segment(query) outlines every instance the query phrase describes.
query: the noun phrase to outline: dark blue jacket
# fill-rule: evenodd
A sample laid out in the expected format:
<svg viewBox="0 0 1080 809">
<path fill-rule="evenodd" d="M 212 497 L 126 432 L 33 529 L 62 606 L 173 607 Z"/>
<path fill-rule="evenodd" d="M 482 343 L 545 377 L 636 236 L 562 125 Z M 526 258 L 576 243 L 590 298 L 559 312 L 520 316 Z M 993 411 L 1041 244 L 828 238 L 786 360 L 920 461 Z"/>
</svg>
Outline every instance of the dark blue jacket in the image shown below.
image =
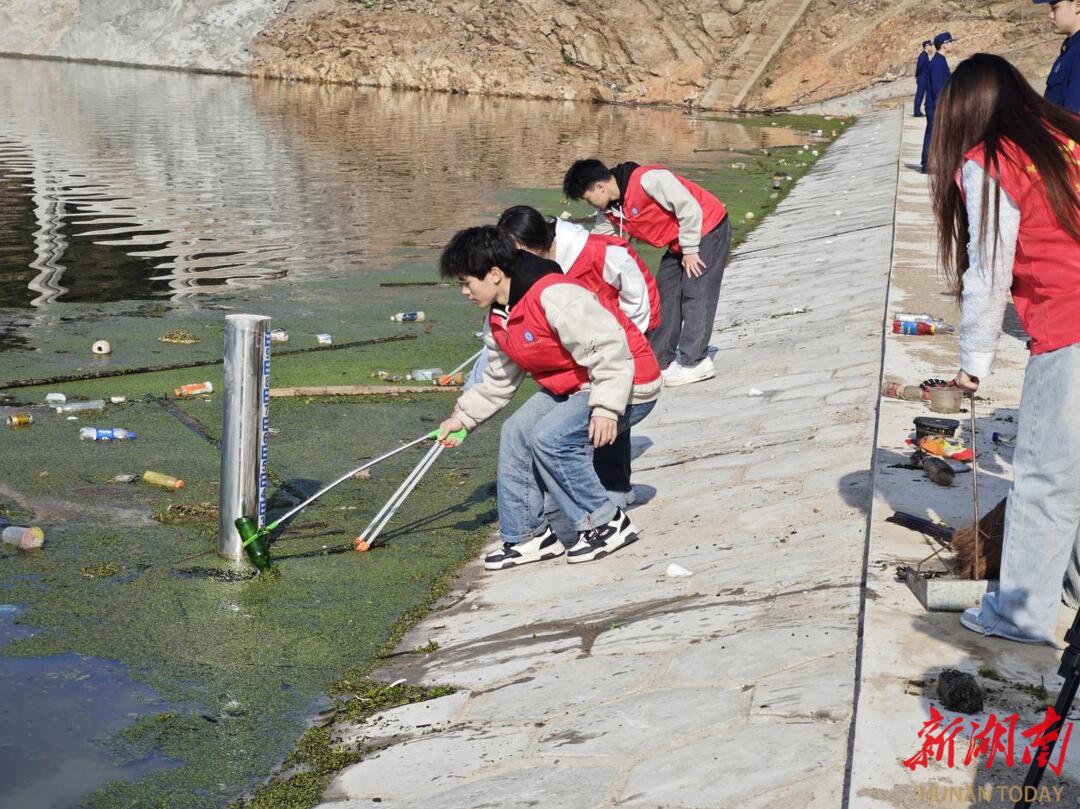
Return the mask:
<svg viewBox="0 0 1080 809">
<path fill-rule="evenodd" d="M 918 56 L 915 74 L 916 79 L 920 81 L 925 80 L 930 60 L 929 56 L 924 50 Z"/>
<path fill-rule="evenodd" d="M 951 74 L 946 57 L 938 51 L 930 61 L 928 75 L 926 106 L 928 111 L 934 108 Z"/>
<path fill-rule="evenodd" d="M 1061 53 L 1048 76 L 1046 90 L 1044 95 L 1047 100 L 1065 107 L 1075 113 L 1080 113 L 1080 32 L 1065 40 Z"/>
</svg>

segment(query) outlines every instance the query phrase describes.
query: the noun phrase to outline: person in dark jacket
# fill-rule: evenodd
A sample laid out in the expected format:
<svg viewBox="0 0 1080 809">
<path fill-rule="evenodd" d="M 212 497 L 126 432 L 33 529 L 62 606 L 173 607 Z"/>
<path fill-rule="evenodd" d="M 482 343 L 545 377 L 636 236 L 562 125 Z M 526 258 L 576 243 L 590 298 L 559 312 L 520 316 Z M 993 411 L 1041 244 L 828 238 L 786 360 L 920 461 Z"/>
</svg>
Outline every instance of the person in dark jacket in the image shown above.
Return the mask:
<svg viewBox="0 0 1080 809">
<path fill-rule="evenodd" d="M 924 40 L 917 60 L 915 73 L 916 83 L 916 93 L 914 103 L 914 117 L 924 117 L 923 108 L 930 60 L 933 52 L 933 44 L 931 40 Z"/>
<path fill-rule="evenodd" d="M 1049 3 L 1051 23 L 1056 33 L 1066 35 L 1059 54 L 1048 76 L 1046 89 L 1044 95 L 1045 99 L 1062 106 L 1074 113 L 1080 113 L 1080 0 L 1033 0 L 1037 3 Z"/>
<path fill-rule="evenodd" d="M 952 49 L 952 44 L 956 41 L 949 32 L 943 32 L 934 37 L 933 44 L 936 52 L 929 63 L 926 93 L 926 126 L 921 161 L 921 173 L 927 173 L 927 161 L 932 135 L 934 111 L 938 100 L 951 74 L 946 56 Z"/>
</svg>

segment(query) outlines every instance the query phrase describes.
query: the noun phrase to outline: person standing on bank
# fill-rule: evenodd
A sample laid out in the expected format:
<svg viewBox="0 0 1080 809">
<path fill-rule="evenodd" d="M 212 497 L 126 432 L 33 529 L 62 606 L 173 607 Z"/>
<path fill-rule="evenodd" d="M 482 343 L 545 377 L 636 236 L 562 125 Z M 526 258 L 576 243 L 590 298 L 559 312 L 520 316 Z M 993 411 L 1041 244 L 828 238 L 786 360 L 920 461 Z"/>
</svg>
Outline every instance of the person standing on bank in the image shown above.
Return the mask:
<svg viewBox="0 0 1080 809">
<path fill-rule="evenodd" d="M 915 74 L 916 82 L 916 91 L 914 103 L 914 117 L 924 117 L 923 107 L 926 91 L 929 65 L 933 49 L 933 43 L 929 40 L 924 40 L 922 44 L 920 53 L 917 59 Z"/>
<path fill-rule="evenodd" d="M 967 629 L 1020 642 L 1053 644 L 1064 579 L 1070 557 L 1080 546 L 1080 118 L 1040 97 L 1012 65 L 997 55 L 977 54 L 960 64 L 941 97 L 933 142 L 931 190 L 938 229 L 941 262 L 961 297 L 960 366 L 955 383 L 974 393 L 991 369 L 1010 291 L 1023 329 L 1030 335 L 1030 351 L 1021 398 L 1012 485 L 1007 501 L 999 589 L 985 595 L 981 607 L 967 610 L 960 618 Z"/>
<path fill-rule="evenodd" d="M 641 258 L 625 240 L 590 232 L 577 224 L 559 219 L 548 219 L 532 207 L 519 205 L 506 209 L 499 218 L 497 226 L 511 236 L 518 247 L 541 257 L 557 262 L 566 276 L 575 280 L 597 295 L 599 302 L 611 311 L 621 311 L 645 337 L 659 325 L 661 316 L 659 295 L 655 281 Z M 615 504 L 625 509 L 635 501 L 631 481 L 631 435 L 628 429 L 619 433 L 615 443 L 594 450 L 594 466 L 601 483 Z"/>
<path fill-rule="evenodd" d="M 610 169 L 597 159 L 577 160 L 564 175 L 563 194 L 570 199 L 584 199 L 605 217 L 592 232 L 636 238 L 655 247 L 667 247 L 656 273 L 661 305 L 661 324 L 651 332 L 650 341 L 663 373 L 664 384 L 671 387 L 705 380 L 716 375 L 708 349 L 731 239 L 731 225 L 724 205 L 711 192 L 661 166 L 624 162 Z"/>
<path fill-rule="evenodd" d="M 1080 114 L 1080 0 L 1033 0 L 1037 3 L 1050 3 L 1050 19 L 1056 33 L 1065 35 L 1060 54 L 1054 64 L 1047 79 L 1047 84 L 1044 96 L 1047 100 L 1060 105 L 1074 113 Z"/>
<path fill-rule="evenodd" d="M 497 502 L 502 547 L 484 556 L 485 569 L 498 570 L 562 556 L 564 547 L 545 518 L 545 494 L 550 494 L 561 513 L 574 525 L 578 539 L 566 554 L 570 564 L 601 558 L 638 539 L 637 530 L 623 510 L 612 503 L 593 469 L 593 450 L 610 444 L 653 409 L 661 388 L 660 370 L 646 339 L 619 310 L 610 311 L 583 285 L 565 276 L 558 264 L 517 248 L 509 235 L 493 226 L 458 231 L 445 248 L 440 259 L 440 276 L 460 281 L 463 294 L 476 305 L 489 309 L 490 332 L 484 341 L 490 356 L 480 381 L 459 397 L 453 412 L 440 426 L 440 439 L 446 447 L 459 444 L 449 433 L 474 428 L 507 405 L 528 373 L 542 388 L 503 423 L 499 444 Z"/>
<path fill-rule="evenodd" d="M 952 43 L 956 41 L 949 32 L 943 32 L 934 37 L 933 43 L 935 51 L 928 68 L 926 95 L 926 127 L 922 152 L 921 165 L 921 173 L 927 173 L 928 166 L 927 162 L 932 136 L 935 107 L 950 77 L 950 70 L 946 56 L 952 49 Z"/>
</svg>

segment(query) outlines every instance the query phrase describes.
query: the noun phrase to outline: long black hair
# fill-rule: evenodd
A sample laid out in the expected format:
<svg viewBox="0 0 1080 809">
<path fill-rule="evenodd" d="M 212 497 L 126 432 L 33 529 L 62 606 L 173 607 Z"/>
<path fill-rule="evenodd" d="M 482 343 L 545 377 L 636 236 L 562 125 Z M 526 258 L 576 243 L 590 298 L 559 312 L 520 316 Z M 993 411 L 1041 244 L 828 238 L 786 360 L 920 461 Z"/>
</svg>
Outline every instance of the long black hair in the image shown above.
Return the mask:
<svg viewBox="0 0 1080 809">
<path fill-rule="evenodd" d="M 505 209 L 497 222 L 497 227 L 509 235 L 526 249 L 547 252 L 555 239 L 555 221 L 544 217 L 539 211 L 529 206 L 519 205 Z"/>
<path fill-rule="evenodd" d="M 1080 118 L 1062 107 L 1044 100 L 1011 63 L 999 56 L 979 52 L 961 63 L 949 79 L 936 108 L 929 160 L 933 205 L 938 227 L 940 262 L 957 293 L 962 287 L 962 276 L 969 266 L 968 247 L 970 229 L 963 195 L 955 180 L 969 150 L 981 144 L 985 153 L 981 232 L 997 245 L 998 221 L 988 228 L 989 178 L 999 172 L 1001 161 L 1010 159 L 1004 147 L 1010 142 L 1028 156 L 1059 225 L 1080 243 L 1080 203 L 1077 192 L 1078 172 L 1062 141 L 1080 142 Z M 996 214 L 1000 200 L 1000 186 L 996 187 L 993 209 Z"/>
</svg>

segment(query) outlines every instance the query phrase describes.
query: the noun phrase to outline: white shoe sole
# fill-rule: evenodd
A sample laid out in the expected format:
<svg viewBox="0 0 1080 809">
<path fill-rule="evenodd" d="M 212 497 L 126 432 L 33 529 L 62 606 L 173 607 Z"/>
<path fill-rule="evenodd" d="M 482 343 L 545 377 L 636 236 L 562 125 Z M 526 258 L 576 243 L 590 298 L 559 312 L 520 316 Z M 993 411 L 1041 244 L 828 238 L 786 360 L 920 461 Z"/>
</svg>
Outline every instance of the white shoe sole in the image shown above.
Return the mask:
<svg viewBox="0 0 1080 809">
<path fill-rule="evenodd" d="M 484 568 L 491 571 L 500 570 L 555 558 L 559 557 L 566 551 L 562 544 L 557 542 L 554 547 L 534 556 L 522 556 L 497 562 L 484 562 Z"/>
<path fill-rule="evenodd" d="M 979 619 L 980 608 L 972 607 L 961 613 L 960 622 L 965 628 L 985 637 L 992 637 L 1032 645 L 1047 645 L 1058 646 L 1054 641 L 1047 639 L 1041 639 L 1014 634 L 1009 632 L 993 631 L 987 631 Z"/>
<path fill-rule="evenodd" d="M 715 377 L 715 370 L 702 375 L 698 375 L 692 378 L 677 378 L 674 380 L 664 378 L 664 387 L 676 387 L 691 384 L 709 379 Z"/>
</svg>

